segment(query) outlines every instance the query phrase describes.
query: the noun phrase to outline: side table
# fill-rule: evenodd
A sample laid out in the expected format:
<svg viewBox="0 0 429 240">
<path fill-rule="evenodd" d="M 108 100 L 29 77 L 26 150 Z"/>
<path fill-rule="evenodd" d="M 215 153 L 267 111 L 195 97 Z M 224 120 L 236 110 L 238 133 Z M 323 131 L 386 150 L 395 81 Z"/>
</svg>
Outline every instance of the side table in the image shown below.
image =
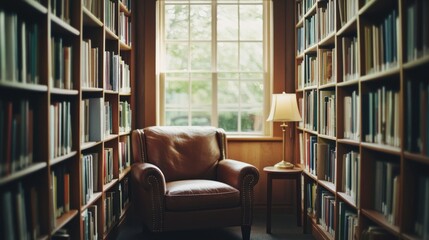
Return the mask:
<svg viewBox="0 0 429 240">
<path fill-rule="evenodd" d="M 288 179 L 295 180 L 296 190 L 296 205 L 297 203 L 296 209 L 297 225 L 301 227 L 301 177 L 302 169 L 297 167 L 290 169 L 284 169 L 276 168 L 272 166 L 267 166 L 269 167 L 264 167 L 263 171 L 267 173 L 267 219 L 266 232 L 271 234 L 271 221 L 272 199 L 272 183 L 273 179 Z"/>
</svg>

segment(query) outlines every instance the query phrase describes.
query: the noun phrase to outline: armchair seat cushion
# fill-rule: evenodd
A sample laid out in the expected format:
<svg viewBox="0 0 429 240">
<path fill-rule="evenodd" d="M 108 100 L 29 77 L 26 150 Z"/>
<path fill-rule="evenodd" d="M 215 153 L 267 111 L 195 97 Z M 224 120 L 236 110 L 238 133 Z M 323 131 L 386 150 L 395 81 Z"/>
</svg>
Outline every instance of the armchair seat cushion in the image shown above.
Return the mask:
<svg viewBox="0 0 429 240">
<path fill-rule="evenodd" d="M 165 203 L 166 210 L 174 211 L 204 210 L 236 207 L 240 205 L 240 191 L 222 182 L 210 180 L 197 179 L 195 180 L 183 180 L 167 182 L 166 186 Z"/>
</svg>

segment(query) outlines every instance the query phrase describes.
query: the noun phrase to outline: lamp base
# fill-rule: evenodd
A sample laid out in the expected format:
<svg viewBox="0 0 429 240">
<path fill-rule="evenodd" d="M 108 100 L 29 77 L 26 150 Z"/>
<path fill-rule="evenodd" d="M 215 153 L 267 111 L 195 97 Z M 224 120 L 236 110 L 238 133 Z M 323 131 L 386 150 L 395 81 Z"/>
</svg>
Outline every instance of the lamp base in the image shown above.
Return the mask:
<svg viewBox="0 0 429 240">
<path fill-rule="evenodd" d="M 283 160 L 282 161 L 274 165 L 275 168 L 288 169 L 292 169 L 294 168 L 294 164 L 290 163 L 291 162 L 287 162 Z"/>
</svg>

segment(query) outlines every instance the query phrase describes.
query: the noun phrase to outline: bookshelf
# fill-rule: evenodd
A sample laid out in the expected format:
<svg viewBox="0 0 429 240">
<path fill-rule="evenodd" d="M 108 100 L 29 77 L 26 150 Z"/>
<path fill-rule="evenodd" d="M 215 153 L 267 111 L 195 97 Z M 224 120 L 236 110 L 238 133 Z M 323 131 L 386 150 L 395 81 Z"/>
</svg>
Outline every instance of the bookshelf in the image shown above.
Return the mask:
<svg viewBox="0 0 429 240">
<path fill-rule="evenodd" d="M 303 120 L 295 129 L 297 138 L 295 142 L 296 162 L 304 168 L 302 193 L 304 230 L 310 231 L 319 239 L 370 239 L 427 239 L 429 235 L 429 208 L 425 206 L 429 198 L 429 138 L 428 125 L 429 83 L 426 77 L 429 73 L 429 17 L 426 13 L 429 8 L 429 1 L 421 0 L 319 0 L 295 0 L 295 86 L 299 105 Z"/>
<path fill-rule="evenodd" d="M 134 66 L 134 1 L 128 0 L 23 0 L 15 2 L 3 1 L 0 5 L 0 214 L 0 239 L 90 239 L 108 239 L 114 236 L 116 227 L 125 219 L 130 203 L 129 175 L 131 158 L 130 149 L 130 133 L 134 123 L 132 114 Z"/>
</svg>

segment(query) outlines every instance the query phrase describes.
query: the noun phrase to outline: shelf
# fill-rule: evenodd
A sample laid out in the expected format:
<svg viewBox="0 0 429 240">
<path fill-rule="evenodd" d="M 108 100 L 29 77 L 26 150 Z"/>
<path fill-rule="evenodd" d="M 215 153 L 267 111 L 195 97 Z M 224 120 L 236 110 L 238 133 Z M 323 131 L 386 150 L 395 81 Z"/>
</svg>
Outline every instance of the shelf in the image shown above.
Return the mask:
<svg viewBox="0 0 429 240">
<path fill-rule="evenodd" d="M 344 24 L 339 31 L 337 31 L 336 35 L 339 36 L 345 36 L 350 34 L 355 35 L 356 35 L 357 25 L 357 16 L 354 16 L 353 18 L 349 20 L 346 24 Z"/>
<path fill-rule="evenodd" d="M 33 0 L 25 0 L 22 2 L 28 5 L 28 6 L 42 14 L 46 14 L 48 13 L 48 9 L 44 6 L 38 2 L 37 2 Z M 17 3 L 15 2 L 14 2 L 15 4 Z"/>
<path fill-rule="evenodd" d="M 123 51 L 130 51 L 132 49 L 131 46 L 128 45 L 121 40 L 120 41 L 120 50 Z"/>
<path fill-rule="evenodd" d="M 65 155 L 58 157 L 57 157 L 50 161 L 50 165 L 52 166 L 63 161 L 73 157 L 78 153 L 75 151 L 73 151 Z"/>
<path fill-rule="evenodd" d="M 391 77 L 397 75 L 399 78 L 400 71 L 399 67 L 396 67 L 382 71 L 369 74 L 361 76 L 361 81 L 372 81 L 379 80 L 384 78 Z"/>
<path fill-rule="evenodd" d="M 43 169 L 46 168 L 47 164 L 46 162 L 37 162 L 39 163 L 34 163 L 27 167 L 21 170 L 15 172 L 9 175 L 4 176 L 0 177 L 0 186 L 4 185 L 13 181 L 15 181 L 23 177 L 31 174 L 38 171 Z"/>
<path fill-rule="evenodd" d="M 126 175 L 127 177 L 127 175 L 131 170 L 131 166 L 130 166 L 126 168 L 119 174 L 119 176 L 118 180 L 121 181 Z"/>
<path fill-rule="evenodd" d="M 83 20 L 84 26 L 101 27 L 103 26 L 103 24 L 94 14 L 84 7 L 83 8 Z"/>
<path fill-rule="evenodd" d="M 316 44 L 314 44 L 308 47 L 304 50 L 304 54 L 313 53 L 317 52 L 317 47 L 319 46 Z"/>
<path fill-rule="evenodd" d="M 51 90 L 50 88 L 50 92 L 51 94 L 60 95 L 78 95 L 79 93 L 79 91 L 77 90 L 72 90 L 56 88 L 52 88 Z"/>
<path fill-rule="evenodd" d="M 359 84 L 359 79 L 355 79 L 353 80 L 349 80 L 337 83 L 337 86 L 340 87 L 346 86 L 357 85 Z"/>
<path fill-rule="evenodd" d="M 55 30 L 55 32 L 61 32 L 62 34 L 66 34 L 70 35 L 79 36 L 80 34 L 79 30 L 71 26 L 71 25 L 55 15 L 51 14 L 50 16 L 52 24 L 52 30 Z"/>
<path fill-rule="evenodd" d="M 377 151 L 399 156 L 401 153 L 401 149 L 398 147 L 391 146 L 387 145 L 371 143 L 362 142 L 361 145 L 364 149 L 365 148 Z"/>
<path fill-rule="evenodd" d="M 309 172 L 309 171 L 304 168 L 306 167 L 302 168 L 303 169 L 303 173 L 315 181 L 317 181 L 317 177 L 313 174 Z"/>
<path fill-rule="evenodd" d="M 109 141 L 114 140 L 119 136 L 116 134 L 110 134 L 107 136 L 105 136 L 104 141 Z"/>
<path fill-rule="evenodd" d="M 406 151 L 404 153 L 404 157 L 407 159 L 420 163 L 429 165 L 429 156 L 424 155 L 417 153 L 413 153 Z"/>
<path fill-rule="evenodd" d="M 355 208 L 357 208 L 357 206 L 355 201 L 351 196 L 346 194 L 347 193 L 341 192 L 337 192 L 337 195 L 345 202 L 351 206 Z"/>
<path fill-rule="evenodd" d="M 406 71 L 407 70 L 423 66 L 428 64 L 429 62 L 429 54 L 426 54 L 426 55 L 422 57 L 415 60 L 414 60 L 404 63 L 403 67 Z"/>
<path fill-rule="evenodd" d="M 102 143 L 103 142 L 84 142 L 86 143 L 82 143 L 81 148 L 82 151 L 93 147 L 98 145 Z"/>
<path fill-rule="evenodd" d="M 78 214 L 78 211 L 76 210 L 71 210 L 65 213 L 61 216 L 55 220 L 55 226 L 53 230 L 51 232 L 52 235 L 60 229 L 65 225 Z"/>
<path fill-rule="evenodd" d="M 102 197 L 102 193 L 100 192 L 95 192 L 91 197 L 87 203 L 81 207 L 81 212 L 82 212 L 86 209 L 91 205 L 95 205 L 97 204 L 93 204 L 97 201 Z"/>
<path fill-rule="evenodd" d="M 126 132 L 119 132 L 119 136 L 125 136 L 130 134 L 132 132 L 130 131 Z"/>
<path fill-rule="evenodd" d="M 365 209 L 361 209 L 361 213 L 368 218 L 380 225 L 387 230 L 392 234 L 396 236 L 399 236 L 400 230 L 399 232 L 399 227 L 391 224 L 385 219 L 384 215 L 376 211 L 372 210 Z"/>
<path fill-rule="evenodd" d="M 328 181 L 322 180 L 320 180 L 318 181 L 320 185 L 324 187 L 324 188 L 328 190 L 335 195 L 335 193 L 336 187 L 334 183 Z"/>
<path fill-rule="evenodd" d="M 304 19 L 310 16 L 315 14 L 316 13 L 317 3 L 317 1 L 312 7 L 308 9 L 306 13 L 305 13 L 303 17 Z"/>
<path fill-rule="evenodd" d="M 360 142 L 355 140 L 347 139 L 337 139 L 337 142 L 344 144 L 346 144 L 356 146 L 358 147 L 360 144 Z"/>
<path fill-rule="evenodd" d="M 327 83 L 319 86 L 319 89 L 322 89 L 335 88 L 336 85 L 338 85 L 334 82 L 329 82 L 331 83 Z"/>
<path fill-rule="evenodd" d="M 48 91 L 48 87 L 45 85 L 36 84 L 24 83 L 14 82 L 4 81 L 0 81 L 0 87 L 9 88 L 12 90 L 21 90 L 35 92 L 42 92 L 40 93 L 46 92 Z"/>
<path fill-rule="evenodd" d="M 322 47 L 331 46 L 335 44 L 335 39 L 336 33 L 334 32 L 332 32 L 330 33 L 321 40 L 320 40 L 318 45 L 320 46 L 318 47 Z"/>
<path fill-rule="evenodd" d="M 103 192 L 106 192 L 107 191 L 115 185 L 118 181 L 118 179 L 113 179 L 108 183 L 103 185 Z"/>
<path fill-rule="evenodd" d="M 113 31 L 106 27 L 105 26 L 106 39 L 114 40 L 118 40 L 119 38 Z"/>
</svg>

